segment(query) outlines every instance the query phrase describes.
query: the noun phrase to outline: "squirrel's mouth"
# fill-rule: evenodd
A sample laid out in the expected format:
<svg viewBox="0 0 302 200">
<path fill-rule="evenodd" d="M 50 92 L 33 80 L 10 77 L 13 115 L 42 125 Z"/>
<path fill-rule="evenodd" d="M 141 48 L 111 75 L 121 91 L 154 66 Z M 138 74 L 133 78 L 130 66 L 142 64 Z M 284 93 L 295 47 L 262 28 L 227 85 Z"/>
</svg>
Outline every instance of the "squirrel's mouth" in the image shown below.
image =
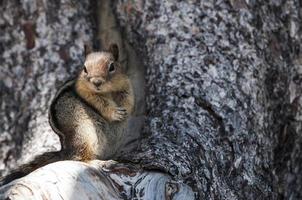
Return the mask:
<svg viewBox="0 0 302 200">
<path fill-rule="evenodd" d="M 110 87 L 108 88 L 109 87 L 105 84 L 103 84 L 99 86 L 93 86 L 94 92 L 97 93 L 105 93 L 110 92 Z"/>
<path fill-rule="evenodd" d="M 103 91 L 103 90 L 102 86 L 97 86 L 99 87 L 95 86 L 93 88 L 96 93 L 102 93 Z"/>
<path fill-rule="evenodd" d="M 94 89 L 97 91 L 101 91 L 101 87 L 100 86 L 98 87 L 95 86 Z"/>
</svg>

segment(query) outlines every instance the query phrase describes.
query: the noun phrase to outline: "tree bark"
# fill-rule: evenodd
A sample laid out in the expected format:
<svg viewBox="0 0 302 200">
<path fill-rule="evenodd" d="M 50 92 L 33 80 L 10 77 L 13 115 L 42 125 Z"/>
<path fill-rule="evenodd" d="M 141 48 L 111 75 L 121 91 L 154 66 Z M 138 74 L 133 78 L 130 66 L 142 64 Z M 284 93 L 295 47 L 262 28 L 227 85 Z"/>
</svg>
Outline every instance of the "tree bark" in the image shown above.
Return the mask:
<svg viewBox="0 0 302 200">
<path fill-rule="evenodd" d="M 301 20 L 301 4 L 298 0 L 278 1 L 246 1 L 242 0 L 218 1 L 181 1 L 115 0 L 113 5 L 117 24 L 107 27 L 108 33 L 102 29 L 97 36 L 103 45 L 109 35 L 118 40 L 127 41 L 123 45 L 126 58 L 138 63 L 137 58 L 141 59 L 146 69 L 146 121 L 143 134 L 138 147 L 130 150 L 119 157 L 119 162 L 127 168 L 127 162 L 131 162 L 145 173 L 156 169 L 161 176 L 186 183 L 184 187 L 194 190 L 195 199 L 302 199 L 301 153 L 302 143 L 302 85 Z M 4 70 L 0 75 L 4 77 L 1 86 L 5 92 L 1 114 L 5 134 L 1 135 L 3 141 L 16 141 L 15 146 L 23 141 L 21 136 L 15 133 L 17 128 L 26 129 L 28 133 L 34 132 L 30 125 L 34 117 L 46 110 L 48 99 L 43 98 L 37 109 L 22 107 L 32 100 L 21 94 L 33 95 L 38 94 L 44 97 L 54 94 L 51 83 L 42 91 L 28 86 L 23 89 L 22 77 L 18 87 L 12 87 L 12 81 L 19 75 L 18 64 L 12 63 L 12 57 L 18 57 L 18 52 L 10 54 L 4 48 L 15 50 L 17 43 L 3 45 L 2 55 L 10 55 L 10 60 L 3 56 Z M 41 87 L 41 81 L 52 78 L 53 82 L 65 79 L 68 73 L 60 77 L 58 72 L 52 68 L 54 61 L 49 63 L 46 55 L 39 59 L 47 64 L 43 65 L 34 62 L 31 67 L 36 78 L 26 84 L 34 83 Z M 83 21 L 83 26 L 88 27 L 93 26 L 86 16 L 93 14 L 88 9 L 91 2 L 75 3 L 78 12 L 77 17 Z M 10 33 L 16 27 L 22 27 L 16 22 L 9 25 L 11 17 L 4 17 L 1 24 L 5 24 L 5 35 L 12 40 L 18 40 L 18 32 Z M 22 42 L 24 55 L 31 55 L 28 49 L 37 44 L 28 38 L 27 43 Z M 72 41 L 72 28 L 68 28 L 70 23 L 66 23 L 63 33 L 71 35 L 61 41 Z M 20 95 L 14 102 L 22 102 L 19 107 L 7 106 L 14 97 L 10 91 Z M 78 62 L 75 56 L 68 66 L 68 70 L 74 70 L 73 66 Z M 30 35 L 32 25 L 26 25 L 24 37 Z M 32 10 L 31 6 L 18 7 L 15 2 L 13 10 L 24 9 Z M 117 30 L 117 25 L 121 26 L 121 35 L 110 34 Z M 57 22 L 65 24 L 64 20 L 69 16 L 64 14 Z M 137 116 L 141 124 L 144 105 Z M 29 64 L 34 61 L 23 59 L 19 60 Z M 121 193 L 115 189 L 115 196 L 120 198 Z M 101 1 L 100 8 L 110 1 Z M 137 63 L 134 68 L 142 74 Z M 100 19 L 99 27 L 106 26 Z M 9 16 L 8 7 L 3 13 Z M 44 12 L 52 7 L 47 7 L 39 12 Z M 104 10 L 97 10 L 100 17 Z M 93 33 L 89 32 L 89 37 L 93 39 Z M 107 174 L 105 180 L 113 178 Z M 51 48 L 48 55 L 54 55 Z M 45 71 L 38 71 L 40 65 Z M 11 162 L 3 157 L 7 164 Z M 2 9 L 8 4 L 1 4 Z M 157 175 L 149 174 L 151 178 Z M 30 75 L 24 74 L 25 79 Z M 53 45 L 48 42 L 47 47 Z M 9 150 L 11 144 L 7 142 Z M 41 116 L 47 115 L 43 112 Z"/>
<path fill-rule="evenodd" d="M 147 168 L 157 168 L 168 172 L 178 179 L 184 180 L 197 192 L 200 199 L 301 199 L 301 193 L 301 107 L 302 103 L 301 94 L 301 3 L 297 1 L 245 1 L 241 0 L 221 1 L 178 1 L 177 3 L 169 1 L 133 1 L 119 0 L 116 13 L 129 41 L 144 57 L 144 62 L 147 69 L 146 79 L 147 89 L 147 121 L 144 133 L 149 136 L 141 144 L 137 153 L 129 155 L 129 160 L 135 160 Z"/>
<path fill-rule="evenodd" d="M 10 0 L 2 0 L 0 3 L 0 25 L 1 29 L 0 34 L 0 60 L 1 64 L 0 73 L 1 102 L 0 117 L 0 139 L 1 143 L 0 154 L 0 172 L 7 174 L 9 170 L 21 164 L 26 162 L 38 154 L 41 154 L 46 151 L 52 151 L 60 148 L 59 139 L 53 132 L 48 123 L 48 109 L 50 102 L 54 96 L 58 87 L 75 75 L 82 66 L 83 58 L 83 47 L 84 43 L 92 40 L 95 35 L 96 23 L 94 19 L 92 7 L 93 3 L 89 1 L 74 1 L 70 0 L 62 1 L 50 1 L 30 0 L 26 1 Z"/>
</svg>

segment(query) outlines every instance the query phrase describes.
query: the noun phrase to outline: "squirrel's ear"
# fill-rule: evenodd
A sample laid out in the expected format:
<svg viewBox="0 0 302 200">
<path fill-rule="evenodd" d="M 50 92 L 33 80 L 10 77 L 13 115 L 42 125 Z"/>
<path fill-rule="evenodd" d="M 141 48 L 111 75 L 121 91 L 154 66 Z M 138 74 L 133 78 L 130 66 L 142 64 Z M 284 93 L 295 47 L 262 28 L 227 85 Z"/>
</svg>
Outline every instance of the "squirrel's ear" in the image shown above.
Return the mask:
<svg viewBox="0 0 302 200">
<path fill-rule="evenodd" d="M 91 45 L 86 43 L 84 45 L 84 53 L 85 57 L 90 53 L 94 50 L 93 49 Z"/>
<path fill-rule="evenodd" d="M 108 50 L 113 56 L 116 62 L 118 60 L 119 56 L 119 49 L 117 44 L 113 43 L 114 44 L 110 44 Z"/>
</svg>

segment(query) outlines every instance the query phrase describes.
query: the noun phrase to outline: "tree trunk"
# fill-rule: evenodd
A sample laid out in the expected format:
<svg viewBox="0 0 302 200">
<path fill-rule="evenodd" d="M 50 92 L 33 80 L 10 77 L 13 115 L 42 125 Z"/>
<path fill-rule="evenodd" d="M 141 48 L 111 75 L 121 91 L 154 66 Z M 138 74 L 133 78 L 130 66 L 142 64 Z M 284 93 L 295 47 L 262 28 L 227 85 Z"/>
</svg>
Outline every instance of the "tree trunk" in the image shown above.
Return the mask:
<svg viewBox="0 0 302 200">
<path fill-rule="evenodd" d="M 94 21 L 87 17 L 94 15 L 91 7 L 95 2 L 69 2 L 73 9 L 63 3 L 58 4 L 62 12 L 50 12 L 55 7 L 53 2 L 40 7 L 25 3 L 21 6 L 14 1 L 8 1 L 1 4 L 2 14 L 0 24 L 5 28 L 0 40 L 9 42 L 1 44 L 3 69 L 1 68 L 2 109 L 0 113 L 4 129 L 0 139 L 8 144 L 1 148 L 5 165 L 14 166 L 12 159 L 26 156 L 18 146 L 24 138 L 23 133 L 28 136 L 49 133 L 43 125 L 46 121 L 46 112 L 49 99 L 55 92 L 53 86 L 77 70 L 81 51 L 78 45 L 83 42 L 75 42 L 72 30 L 83 31 L 85 26 L 89 31 L 80 35 L 77 41 L 97 37 L 103 46 L 111 35 L 114 41 L 121 40 L 130 75 L 141 84 L 143 72 L 139 60 L 141 59 L 146 69 L 146 120 L 143 133 L 137 148 L 128 150 L 119 157 L 120 166 L 129 167 L 128 162 L 143 170 L 140 175 L 147 173 L 151 178 L 158 176 L 148 171 L 156 169 L 161 176 L 178 181 L 183 181 L 186 185 L 176 186 L 194 190 L 196 199 L 302 199 L 301 153 L 302 143 L 302 91 L 301 6 L 298 0 L 278 1 L 246 1 L 242 0 L 218 1 L 179 1 L 115 0 L 113 6 L 117 22 L 111 26 L 101 21 L 107 16 L 109 1 L 100 1 L 97 12 L 99 33 L 92 32 Z M 104 187 L 116 187 L 107 184 L 109 179 L 119 179 L 124 191 L 127 180 L 109 174 L 97 184 L 106 183 Z M 133 123 L 138 125 L 134 130 L 140 130 L 144 107 L 143 101 L 136 106 L 140 108 Z M 53 13 L 55 18 L 51 29 L 45 32 L 42 19 L 52 18 Z M 59 37 L 45 41 L 43 33 Z M 116 198 L 123 198 L 121 190 L 114 190 Z M 62 26 L 65 37 L 58 33 L 58 23 Z M 35 43 L 29 36 L 35 26 Z M 74 50 L 62 54 L 66 45 Z M 27 17 L 25 25 L 21 26 L 20 18 Z M 40 150 L 43 143 L 32 140 Z M 138 190 L 126 197 L 138 197 Z M 66 22 L 72 15 L 77 20 Z M 131 179 L 131 188 L 138 179 Z M 139 87 L 135 90 L 137 95 L 142 93 Z M 120 177 L 129 172 L 127 170 L 120 173 Z M 68 54 L 68 65 L 64 59 Z M 148 191 L 147 183 L 143 188 Z M 173 187 L 164 191 L 173 191 Z M 45 119 L 42 124 L 38 119 Z M 38 104 L 36 99 L 42 99 Z"/>
<path fill-rule="evenodd" d="M 52 131 L 48 123 L 48 107 L 58 87 L 63 84 L 66 80 L 74 76 L 81 67 L 83 60 L 83 45 L 94 38 L 96 23 L 93 16 L 92 3 L 88 1 L 49 1 L 31 0 L 27 1 L 9 0 L 2 0 L 0 3 L 0 24 L 1 28 L 0 37 L 0 61 L 1 65 L 0 72 L 1 103 L 0 118 L 1 147 L 0 156 L 1 161 L 0 170 L 4 173 L 20 164 L 25 163 L 35 155 L 60 148 L 58 137 Z"/>
<path fill-rule="evenodd" d="M 144 133 L 149 136 L 141 144 L 137 153 L 129 155 L 129 159 L 138 161 L 146 168 L 159 168 L 188 183 L 198 194 L 200 199 L 275 199 L 282 198 L 301 199 L 301 133 L 302 129 L 301 116 L 302 94 L 301 80 L 301 6 L 299 1 L 245 1 L 241 0 L 223 1 L 181 1 L 177 3 L 169 1 L 120 1 L 116 7 L 121 26 L 126 30 L 127 39 L 144 57 L 144 61 L 147 68 L 146 81 L 147 87 L 147 121 Z"/>
</svg>

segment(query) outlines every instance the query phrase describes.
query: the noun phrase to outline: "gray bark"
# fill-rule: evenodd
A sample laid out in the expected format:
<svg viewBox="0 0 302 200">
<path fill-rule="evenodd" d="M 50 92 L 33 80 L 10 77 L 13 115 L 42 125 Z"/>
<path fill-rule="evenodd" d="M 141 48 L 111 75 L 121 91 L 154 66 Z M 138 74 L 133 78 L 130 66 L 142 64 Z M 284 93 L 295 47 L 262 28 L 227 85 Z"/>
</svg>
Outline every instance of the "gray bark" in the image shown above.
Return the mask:
<svg viewBox="0 0 302 200">
<path fill-rule="evenodd" d="M 129 42 L 143 55 L 147 72 L 146 76 L 147 92 L 147 121 L 144 133 L 149 136 L 142 143 L 134 159 L 132 153 L 128 159 L 136 160 L 148 168 L 159 168 L 188 183 L 198 194 L 201 199 L 275 199 L 279 198 L 294 199 L 302 199 L 301 192 L 301 88 L 301 6 L 299 1 L 177 1 L 134 1 L 118 0 L 117 11 L 121 25 L 125 30 Z"/>
<path fill-rule="evenodd" d="M 92 40 L 94 36 L 96 27 L 92 11 L 92 4 L 88 1 L 50 1 L 28 0 L 24 1 L 10 0 L 3 0 L 0 4 L 0 24 L 1 28 L 0 37 L 0 60 L 1 64 L 0 73 L 1 101 L 0 120 L 0 137 L 1 144 L 0 157 L 1 161 L 0 168 L 3 173 L 31 159 L 35 155 L 60 148 L 58 137 L 53 132 L 48 123 L 48 107 L 57 89 L 56 88 L 61 85 L 68 79 L 74 76 L 81 67 L 83 59 L 83 47 L 84 43 Z"/>
<path fill-rule="evenodd" d="M 247 1 L 241 0 L 219 1 L 182 1 L 116 0 L 114 6 L 117 22 L 121 27 L 123 39 L 134 48 L 124 55 L 129 59 L 141 58 L 146 69 L 146 121 L 143 133 L 144 138 L 139 141 L 139 147 L 127 154 L 122 154 L 119 160 L 135 162 L 145 170 L 156 169 L 171 176 L 175 180 L 182 181 L 195 191 L 195 197 L 201 199 L 301 199 L 302 176 L 301 172 L 302 118 L 302 96 L 301 9 L 300 2 L 296 0 L 280 1 Z M 91 2 L 68 1 L 64 3 L 42 3 L 33 0 L 24 2 L 10 1 L 1 4 L 0 26 L 4 28 L 0 36 L 1 64 L 1 119 L 1 150 L 2 168 L 15 166 L 15 159 L 21 160 L 43 148 L 52 146 L 55 142 L 43 138 L 52 137 L 47 122 L 47 107 L 51 98 L 55 92 L 54 86 L 64 80 L 79 69 L 82 43 L 94 37 Z M 54 8 L 59 5 L 59 12 L 49 12 Z M 103 32 L 99 31 L 98 39 L 104 39 Z M 141 124 L 143 106 L 138 119 Z M 87 29 L 87 33 L 77 33 Z M 34 33 L 34 43 L 30 37 Z M 125 50 L 129 44 L 123 44 Z"/>
</svg>

